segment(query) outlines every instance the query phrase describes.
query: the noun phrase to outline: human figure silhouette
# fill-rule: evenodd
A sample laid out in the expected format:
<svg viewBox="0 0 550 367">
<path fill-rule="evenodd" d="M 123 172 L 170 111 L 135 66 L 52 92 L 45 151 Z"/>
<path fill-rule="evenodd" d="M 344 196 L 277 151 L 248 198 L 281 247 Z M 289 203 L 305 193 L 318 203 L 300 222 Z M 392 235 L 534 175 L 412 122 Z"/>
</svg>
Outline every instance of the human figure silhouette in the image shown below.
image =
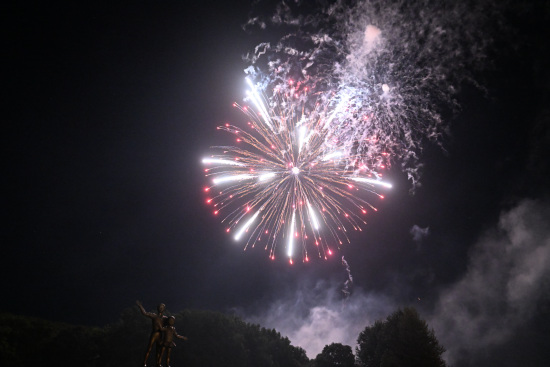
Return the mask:
<svg viewBox="0 0 550 367">
<path fill-rule="evenodd" d="M 160 352 L 157 357 L 157 366 L 160 367 L 164 353 L 166 352 L 166 366 L 170 367 L 170 359 L 172 347 L 175 347 L 174 339 L 177 338 L 185 340 L 188 340 L 188 338 L 184 336 L 178 335 L 174 326 L 175 322 L 175 316 L 168 317 L 168 325 L 162 328 L 162 337 L 161 348 Z"/>
<path fill-rule="evenodd" d="M 150 318 L 152 321 L 152 330 L 150 335 L 150 339 L 144 357 L 143 366 L 146 367 L 146 364 L 153 346 L 156 344 L 156 356 L 155 360 L 160 360 L 159 356 L 162 348 L 160 344 L 162 340 L 162 330 L 165 325 L 167 321 L 167 317 L 163 315 L 165 309 L 165 305 L 161 303 L 157 308 L 158 314 L 146 312 L 142 305 L 140 301 L 135 301 L 140 310 L 143 315 Z"/>
</svg>

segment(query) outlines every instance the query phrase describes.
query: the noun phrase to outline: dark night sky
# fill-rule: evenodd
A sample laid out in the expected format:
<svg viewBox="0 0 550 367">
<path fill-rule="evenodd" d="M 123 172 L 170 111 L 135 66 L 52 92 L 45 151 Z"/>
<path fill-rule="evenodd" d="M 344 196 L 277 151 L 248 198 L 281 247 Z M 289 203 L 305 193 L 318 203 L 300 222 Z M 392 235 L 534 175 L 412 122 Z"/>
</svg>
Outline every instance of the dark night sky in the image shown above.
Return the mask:
<svg viewBox="0 0 550 367">
<path fill-rule="evenodd" d="M 549 217 L 549 47 L 545 34 L 550 12 L 548 4 L 509 13 L 510 34 L 498 40 L 493 63 L 483 74 L 488 93 L 467 86 L 459 95 L 462 111 L 451 120 L 451 133 L 445 143 L 445 151 L 429 145 L 424 148 L 422 186 L 411 196 L 405 175 L 396 166 L 389 174 L 395 185 L 363 231 L 330 260 L 290 265 L 284 260 L 272 262 L 263 250 L 242 251 L 242 247 L 226 237 L 222 226 L 204 203 L 201 158 L 217 138 L 215 127 L 228 120 L 241 123 L 230 104 L 241 100 L 245 88 L 242 55 L 262 40 L 260 35 L 241 31 L 250 11 L 248 2 L 203 1 L 201 5 L 176 2 L 131 6 L 70 3 L 58 6 L 27 2 L 6 7 L 4 27 L 4 117 L 4 182 L 0 310 L 58 321 L 100 326 L 116 321 L 120 312 L 138 299 L 149 309 L 164 301 L 173 313 L 189 307 L 240 313 L 289 333 L 303 326 L 297 320 L 292 327 L 262 315 L 277 308 L 289 310 L 293 301 L 305 310 L 304 323 L 311 319 L 306 312 L 323 303 L 325 289 L 341 286 L 347 277 L 339 256 L 345 255 L 351 267 L 357 292 L 352 297 L 368 299 L 364 326 L 403 305 L 416 305 L 429 321 L 442 320 L 441 301 L 473 283 L 491 288 L 491 280 L 473 272 L 487 237 L 495 236 L 502 214 L 530 204 L 528 225 L 540 221 L 537 253 L 543 269 L 550 266 Z M 535 280 L 536 288 L 516 315 L 522 321 L 509 327 L 525 342 L 550 333 L 550 272 L 542 270 Z M 548 357 L 548 341 L 526 347 L 506 334 L 489 346 L 499 358 L 472 352 L 472 359 L 486 364 L 521 365 L 518 359 L 502 357 L 512 344 L 532 355 L 532 366 Z M 413 225 L 430 230 L 421 243 L 415 243 L 410 232 Z M 521 266 L 502 269 L 499 279 L 514 279 Z M 310 358 L 320 351 L 301 345 L 298 334 L 291 334 L 293 344 L 305 347 Z M 320 341 L 321 346 L 334 342 L 329 337 Z M 502 263 L 515 263 L 515 258 L 503 258 Z M 527 250 L 519 257 L 526 258 L 532 253 Z M 462 359 L 462 365 L 475 365 Z"/>
</svg>

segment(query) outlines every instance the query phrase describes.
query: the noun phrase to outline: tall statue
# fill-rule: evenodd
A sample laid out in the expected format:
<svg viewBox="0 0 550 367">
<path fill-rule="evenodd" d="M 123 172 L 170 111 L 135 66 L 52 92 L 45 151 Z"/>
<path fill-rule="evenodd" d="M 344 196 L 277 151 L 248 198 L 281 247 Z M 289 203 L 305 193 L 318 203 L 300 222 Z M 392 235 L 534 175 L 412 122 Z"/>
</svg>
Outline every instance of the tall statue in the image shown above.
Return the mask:
<svg viewBox="0 0 550 367">
<path fill-rule="evenodd" d="M 156 356 L 155 360 L 158 361 L 160 360 L 160 355 L 162 347 L 161 343 L 162 341 L 162 332 L 168 318 L 162 314 L 165 312 L 165 305 L 161 303 L 157 308 L 158 314 L 146 312 L 142 305 L 141 301 L 135 301 L 140 310 L 143 315 L 150 318 L 152 321 L 152 329 L 148 346 L 144 357 L 143 366 L 146 367 L 146 364 L 153 346 L 156 345 Z"/>
<path fill-rule="evenodd" d="M 162 337 L 161 348 L 160 352 L 157 356 L 157 366 L 161 366 L 162 358 L 166 350 L 166 366 L 170 367 L 170 359 L 172 347 L 175 347 L 174 339 L 177 338 L 185 340 L 188 340 L 188 338 L 184 336 L 178 335 L 174 326 L 176 317 L 172 316 L 168 318 L 168 324 L 162 328 Z"/>
</svg>

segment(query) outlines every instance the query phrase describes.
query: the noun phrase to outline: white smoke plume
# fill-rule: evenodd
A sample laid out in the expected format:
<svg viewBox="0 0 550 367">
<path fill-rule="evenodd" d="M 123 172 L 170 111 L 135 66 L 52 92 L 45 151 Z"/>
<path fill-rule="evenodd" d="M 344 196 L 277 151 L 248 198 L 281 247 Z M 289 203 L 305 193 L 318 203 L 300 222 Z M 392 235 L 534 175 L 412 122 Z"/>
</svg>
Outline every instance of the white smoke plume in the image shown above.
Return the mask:
<svg viewBox="0 0 550 367">
<path fill-rule="evenodd" d="M 251 64 L 245 71 L 266 90 L 284 90 L 289 80 L 293 80 L 293 92 L 301 90 L 298 86 L 306 86 L 310 93 L 303 96 L 310 101 L 310 118 L 323 120 L 328 131 L 326 144 L 338 144 L 354 161 L 359 154 L 361 162 L 370 167 L 387 166 L 398 163 L 408 175 L 414 188 L 419 185 L 420 156 L 424 145 L 430 141 L 439 145 L 448 130 L 449 122 L 445 117 L 458 109 L 457 93 L 466 81 L 479 86 L 475 71 L 488 66 L 487 51 L 495 35 L 487 30 L 496 29 L 500 10 L 493 0 L 482 0 L 474 2 L 432 0 L 412 1 L 405 0 L 319 1 L 314 4 L 298 1 L 281 2 L 270 17 L 253 17 L 244 28 L 280 35 L 285 32 L 280 38 L 266 35 L 269 40 L 261 43 L 245 59 Z M 326 114 L 314 112 L 319 105 L 328 107 Z"/>
<path fill-rule="evenodd" d="M 436 304 L 435 313 L 431 315 L 429 323 L 433 326 L 440 341 L 448 347 L 447 359 L 451 362 L 473 358 L 477 355 L 510 340 L 518 328 L 533 318 L 537 304 L 550 290 L 550 204 L 526 199 L 516 207 L 501 216 L 498 227 L 484 234 L 473 248 L 471 253 L 467 272 L 458 282 L 442 292 Z"/>
<path fill-rule="evenodd" d="M 251 317 L 247 317 L 247 321 L 259 324 L 268 328 L 274 328 L 283 335 L 288 337 L 293 345 L 302 347 L 306 352 L 309 358 L 314 358 L 321 352 L 325 345 L 333 343 L 340 343 L 354 347 L 359 334 L 366 326 L 371 324 L 378 319 L 385 318 L 394 308 L 394 304 L 385 295 L 365 294 L 361 289 L 355 289 L 353 295 L 344 299 L 339 295 L 342 284 L 335 282 L 329 284 L 320 280 L 314 288 L 308 287 L 304 284 L 286 299 L 280 299 L 270 305 L 262 312 Z"/>
</svg>

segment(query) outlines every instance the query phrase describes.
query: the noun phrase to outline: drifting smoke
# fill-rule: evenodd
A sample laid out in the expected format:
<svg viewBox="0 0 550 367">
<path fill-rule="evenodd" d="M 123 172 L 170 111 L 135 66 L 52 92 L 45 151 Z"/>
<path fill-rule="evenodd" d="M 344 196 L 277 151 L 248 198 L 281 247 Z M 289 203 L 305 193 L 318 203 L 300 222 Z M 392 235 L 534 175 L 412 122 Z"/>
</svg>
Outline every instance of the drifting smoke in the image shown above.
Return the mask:
<svg viewBox="0 0 550 367">
<path fill-rule="evenodd" d="M 414 226 L 410 229 L 410 233 L 412 237 L 412 240 L 417 244 L 417 248 L 419 248 L 424 238 L 426 238 L 429 234 L 429 227 L 423 228 L 422 228 L 417 225 L 412 225 Z"/>
<path fill-rule="evenodd" d="M 550 204 L 526 200 L 513 209 L 502 214 L 498 226 L 484 234 L 473 248 L 466 273 L 455 283 L 442 290 L 434 303 L 419 309 L 421 315 L 435 331 L 437 339 L 447 348 L 444 358 L 455 366 L 466 365 L 479 365 L 494 351 L 510 342 L 518 328 L 535 317 L 538 305 L 550 291 L 550 227 L 547 222 L 550 217 Z M 395 298 L 381 293 L 369 293 L 357 288 L 352 295 L 344 300 L 338 296 L 342 284 L 321 282 L 314 287 L 304 283 L 292 294 L 265 307 L 263 312 L 247 319 L 262 326 L 276 329 L 291 340 L 292 344 L 304 348 L 310 358 L 314 358 L 329 343 L 340 343 L 355 347 L 358 335 L 365 327 L 373 324 L 375 320 L 383 319 L 400 307 L 407 306 Z M 401 284 L 401 289 L 406 289 L 411 285 Z"/>
<path fill-rule="evenodd" d="M 431 0 L 417 1 L 394 1 L 380 0 L 318 2 L 315 6 L 298 1 L 281 3 L 270 18 L 253 18 L 245 27 L 288 32 L 279 39 L 259 44 L 245 59 L 252 65 L 245 71 L 266 90 L 282 89 L 292 79 L 296 86 L 306 86 L 315 97 L 309 102 L 329 106 L 330 114 L 311 117 L 322 119 L 330 132 L 327 136 L 327 144 L 336 144 L 353 157 L 360 155 L 362 162 L 370 167 L 399 163 L 412 182 L 413 188 L 418 185 L 421 150 L 428 141 L 440 144 L 448 129 L 448 123 L 445 118 L 458 108 L 457 93 L 464 81 L 477 85 L 474 73 L 488 64 L 486 53 L 492 41 L 488 31 L 489 21 L 497 19 L 497 7 L 489 1 L 464 2 Z"/>
<path fill-rule="evenodd" d="M 378 319 L 385 318 L 394 308 L 395 304 L 386 295 L 376 294 L 366 294 L 360 289 L 354 290 L 353 295 L 343 299 L 340 292 L 342 284 L 338 282 L 318 281 L 313 288 L 307 282 L 303 282 L 294 293 L 289 293 L 286 298 L 278 299 L 267 307 L 262 307 L 263 311 L 253 316 L 247 316 L 247 321 L 258 324 L 268 328 L 273 328 L 289 338 L 293 345 L 302 347 L 306 352 L 309 358 L 314 358 L 327 345 L 333 343 L 341 343 L 345 345 L 355 346 L 355 341 L 362 330 L 368 325 L 372 324 Z M 248 310 L 245 315 L 253 315 Z"/>
<path fill-rule="evenodd" d="M 501 216 L 497 229 L 487 232 L 474 247 L 472 251 L 467 272 L 461 280 L 441 293 L 434 312 L 429 322 L 434 328 L 439 339 L 448 349 L 447 359 L 452 362 L 474 359 L 491 349 L 507 342 L 514 334 L 517 329 L 530 321 L 535 315 L 537 305 L 550 290 L 550 227 L 547 222 L 550 217 L 550 204 L 527 200 Z"/>
</svg>

